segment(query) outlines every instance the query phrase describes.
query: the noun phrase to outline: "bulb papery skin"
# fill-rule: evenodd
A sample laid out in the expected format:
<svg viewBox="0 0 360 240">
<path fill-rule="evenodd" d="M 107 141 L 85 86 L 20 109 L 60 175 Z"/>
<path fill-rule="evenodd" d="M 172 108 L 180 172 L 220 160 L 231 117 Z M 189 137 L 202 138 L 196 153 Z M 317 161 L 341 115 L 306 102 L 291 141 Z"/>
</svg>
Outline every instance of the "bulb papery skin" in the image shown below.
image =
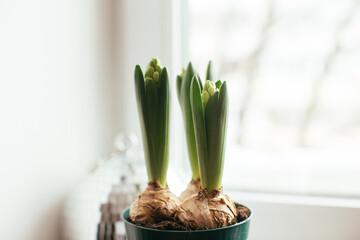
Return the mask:
<svg viewBox="0 0 360 240">
<path fill-rule="evenodd" d="M 200 183 L 200 178 L 196 180 L 192 180 L 188 185 L 186 189 L 181 194 L 179 198 L 182 202 L 183 201 L 189 197 L 193 195 L 198 193 L 200 189 L 201 181 Z"/>
<path fill-rule="evenodd" d="M 180 209 L 176 215 L 177 220 L 181 222 L 186 228 L 193 230 L 219 228 L 231 225 L 237 222 L 237 217 L 236 208 L 233 202 L 223 193 L 222 188 L 220 188 L 215 190 L 210 193 L 208 193 L 206 189 L 202 189 L 196 194 L 189 197 L 180 205 Z"/>
<path fill-rule="evenodd" d="M 173 219 L 174 215 L 178 212 L 179 206 L 181 202 L 176 195 L 172 193 L 168 187 L 162 187 L 159 182 L 156 180 L 148 183 L 148 187 L 139 195 L 136 198 L 132 203 L 130 207 L 130 212 L 129 217 L 131 221 L 138 224 L 145 223 L 156 223 L 167 220 Z"/>
</svg>

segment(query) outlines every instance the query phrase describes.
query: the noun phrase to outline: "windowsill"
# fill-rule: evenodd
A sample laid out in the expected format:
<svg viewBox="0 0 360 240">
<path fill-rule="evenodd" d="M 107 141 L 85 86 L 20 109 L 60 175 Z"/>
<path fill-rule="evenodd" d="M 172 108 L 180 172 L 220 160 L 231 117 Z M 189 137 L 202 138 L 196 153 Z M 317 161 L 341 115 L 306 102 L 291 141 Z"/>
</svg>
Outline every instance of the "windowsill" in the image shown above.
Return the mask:
<svg viewBox="0 0 360 240">
<path fill-rule="evenodd" d="M 359 239 L 360 231 L 358 225 L 360 221 L 360 200 L 339 198 L 290 195 L 263 193 L 256 193 L 225 190 L 233 201 L 244 205 L 250 208 L 252 215 L 249 239 L 254 240 L 261 240 L 265 239 L 270 240 L 301 240 L 305 239 L 310 240 L 317 240 L 321 239 L 334 240 L 342 239 L 351 240 Z"/>
<path fill-rule="evenodd" d="M 310 196 L 300 195 L 277 194 L 271 193 L 248 192 L 225 190 L 227 195 L 235 202 L 239 203 L 254 202 L 281 204 L 302 205 L 310 206 L 331 207 L 354 208 L 360 208 L 360 199 L 341 198 L 329 197 Z"/>
<path fill-rule="evenodd" d="M 360 199 L 360 190 L 359 186 L 360 178 L 360 165 L 359 161 L 360 157 L 360 151 L 338 150 L 321 150 L 295 149 L 272 151 L 261 151 L 242 148 L 228 145 L 223 178 L 223 184 L 228 191 L 261 192 L 279 193 L 278 196 L 284 196 L 291 195 L 291 198 L 297 198 L 301 195 L 320 196 L 331 197 L 331 199 Z"/>
</svg>

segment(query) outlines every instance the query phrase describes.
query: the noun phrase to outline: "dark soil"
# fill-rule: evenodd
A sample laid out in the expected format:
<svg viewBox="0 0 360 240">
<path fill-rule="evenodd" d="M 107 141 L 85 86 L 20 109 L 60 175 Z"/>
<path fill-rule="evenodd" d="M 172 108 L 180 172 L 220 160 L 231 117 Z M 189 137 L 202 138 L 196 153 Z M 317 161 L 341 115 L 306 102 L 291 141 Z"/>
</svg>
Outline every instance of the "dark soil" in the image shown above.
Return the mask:
<svg viewBox="0 0 360 240">
<path fill-rule="evenodd" d="M 157 223 L 147 223 L 133 222 L 129 219 L 127 219 L 128 221 L 140 226 L 157 229 L 164 230 L 172 230 L 183 231 L 187 231 L 191 230 L 186 227 L 179 222 L 174 219 L 171 220 L 161 221 Z M 244 221 L 245 220 L 249 217 L 250 213 L 249 209 L 245 207 L 239 206 L 238 206 L 236 210 L 237 210 L 237 221 L 233 223 L 233 224 Z"/>
<path fill-rule="evenodd" d="M 250 210 L 248 208 L 240 206 L 238 206 L 236 210 L 237 210 L 237 219 L 238 221 L 236 222 L 241 222 L 245 220 L 249 217 L 250 213 Z"/>
<path fill-rule="evenodd" d="M 183 231 L 187 231 L 188 229 L 180 223 L 174 220 L 171 221 L 167 220 L 168 221 L 163 221 L 156 223 L 144 223 L 134 222 L 133 223 L 141 226 L 151 228 L 163 230 L 174 230 Z M 133 222 L 132 221 L 129 219 L 128 220 L 129 222 Z"/>
</svg>

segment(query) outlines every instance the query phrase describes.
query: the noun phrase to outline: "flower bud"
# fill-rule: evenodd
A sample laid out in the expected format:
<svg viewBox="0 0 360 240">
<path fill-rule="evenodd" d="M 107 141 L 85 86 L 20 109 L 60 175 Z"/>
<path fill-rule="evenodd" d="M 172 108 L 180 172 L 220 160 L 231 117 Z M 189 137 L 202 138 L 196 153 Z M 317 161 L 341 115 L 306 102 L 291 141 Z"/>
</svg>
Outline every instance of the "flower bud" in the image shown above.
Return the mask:
<svg viewBox="0 0 360 240">
<path fill-rule="evenodd" d="M 213 88 L 214 90 L 215 86 L 214 83 L 211 81 L 210 80 L 206 80 L 204 86 L 204 90 L 206 90 L 206 92 L 209 88 Z"/>
<path fill-rule="evenodd" d="M 204 106 L 205 107 L 210 98 L 215 92 L 216 91 L 218 91 L 215 86 L 215 85 L 212 81 L 208 80 L 206 80 L 202 93 L 202 99 Z"/>
<path fill-rule="evenodd" d="M 201 95 L 201 97 L 204 105 L 205 107 L 207 103 L 210 98 L 210 94 L 206 91 L 204 91 Z"/>
<path fill-rule="evenodd" d="M 160 65 L 160 61 L 158 59 L 154 58 L 152 58 L 147 67 L 147 69 L 145 73 L 145 81 L 152 79 L 157 83 L 159 84 L 160 82 L 160 75 L 162 71 L 162 69 Z"/>
<path fill-rule="evenodd" d="M 154 72 L 153 77 L 154 81 L 158 83 L 159 83 L 159 72 L 155 71 L 157 72 Z"/>
<path fill-rule="evenodd" d="M 182 73 L 180 75 L 181 78 L 183 78 L 186 70 L 185 68 L 182 68 Z"/>
<path fill-rule="evenodd" d="M 152 77 L 155 71 L 155 70 L 152 66 L 148 66 L 147 70 L 145 74 L 147 76 Z"/>
</svg>

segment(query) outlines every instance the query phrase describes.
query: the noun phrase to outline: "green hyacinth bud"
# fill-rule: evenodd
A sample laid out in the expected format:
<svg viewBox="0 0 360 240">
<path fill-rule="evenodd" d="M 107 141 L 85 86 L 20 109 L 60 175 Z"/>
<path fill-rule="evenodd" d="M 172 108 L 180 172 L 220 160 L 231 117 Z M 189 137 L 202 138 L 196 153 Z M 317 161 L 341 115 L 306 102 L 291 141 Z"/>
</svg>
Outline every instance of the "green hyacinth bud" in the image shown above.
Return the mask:
<svg viewBox="0 0 360 240">
<path fill-rule="evenodd" d="M 211 96 L 218 90 L 213 82 L 209 80 L 206 80 L 203 90 L 201 95 L 204 106 L 205 107 Z"/>
<path fill-rule="evenodd" d="M 182 68 L 182 73 L 180 75 L 181 78 L 183 78 L 186 71 L 186 68 Z"/>
<path fill-rule="evenodd" d="M 161 67 L 159 59 L 153 58 L 149 63 L 147 67 L 147 69 L 145 73 L 145 81 L 152 79 L 157 83 L 159 84 L 160 82 L 160 76 L 162 71 L 162 67 Z"/>
<path fill-rule="evenodd" d="M 154 72 L 153 77 L 154 80 L 158 83 L 159 83 L 159 72 L 155 71 L 157 72 Z"/>
</svg>

